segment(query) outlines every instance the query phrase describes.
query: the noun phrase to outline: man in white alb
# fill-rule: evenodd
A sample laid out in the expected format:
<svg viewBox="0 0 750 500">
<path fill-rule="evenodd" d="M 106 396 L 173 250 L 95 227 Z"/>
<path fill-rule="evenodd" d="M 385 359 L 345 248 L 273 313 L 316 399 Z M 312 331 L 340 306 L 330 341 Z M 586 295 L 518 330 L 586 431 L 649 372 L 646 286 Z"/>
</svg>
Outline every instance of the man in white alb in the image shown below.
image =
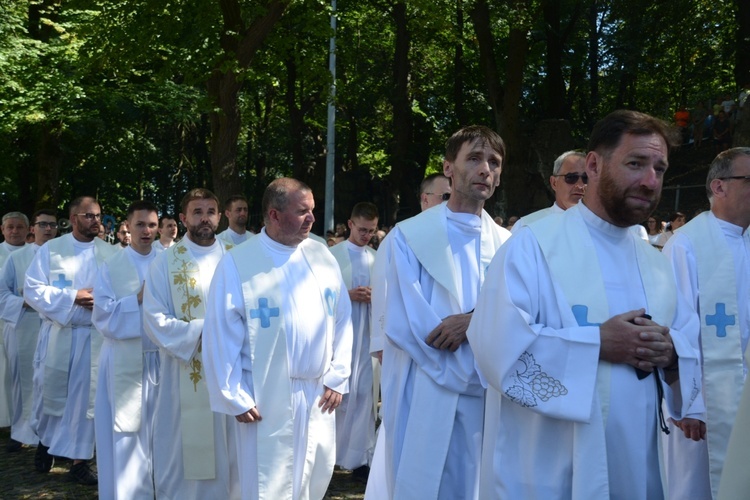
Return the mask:
<svg viewBox="0 0 750 500">
<path fill-rule="evenodd" d="M 157 253 L 152 247 L 158 227 L 157 207 L 149 201 L 132 202 L 127 211 L 127 222 L 132 237 L 129 247 L 109 258 L 101 266 L 93 292 L 94 296 L 93 322 L 103 340 L 99 361 L 99 375 L 95 405 L 95 426 L 97 467 L 99 478 L 99 497 L 109 499 L 155 498 L 152 457 L 153 453 L 152 423 L 159 378 L 159 354 L 157 348 L 143 331 L 142 308 L 144 282 L 149 268 Z"/>
<path fill-rule="evenodd" d="M 253 234 L 246 229 L 249 211 L 247 199 L 241 195 L 233 195 L 226 200 L 224 206 L 225 207 L 224 214 L 228 221 L 228 228 L 217 235 L 217 238 L 221 239 L 227 243 L 237 245 L 249 239 Z"/>
<path fill-rule="evenodd" d="M 465 334 L 486 269 L 493 255 L 510 234 L 496 224 L 482 208 L 499 184 L 505 144 L 493 130 L 481 126 L 471 126 L 459 130 L 448 139 L 443 167 L 445 175 L 451 179 L 452 191 L 449 200 L 401 223 L 389 234 L 379 252 L 385 251 L 385 299 L 381 317 L 372 320 L 383 323 L 384 341 L 382 380 L 387 496 L 395 499 L 478 498 L 478 476 L 485 389 L 474 364 L 474 354 L 466 339 Z"/>
<path fill-rule="evenodd" d="M 481 498 L 581 498 L 644 499 L 663 498 L 657 435 L 666 425 L 660 411 L 662 398 L 674 416 L 679 418 L 697 397 L 700 386 L 697 346 L 681 335 L 676 317 L 676 288 L 664 256 L 629 230 L 631 225 L 646 218 L 658 204 L 672 134 L 664 122 L 635 111 L 615 111 L 596 124 L 590 138 L 586 167 L 589 183 L 584 201 L 560 214 L 545 217 L 520 230 L 498 253 L 490 266 L 467 334 L 480 371 L 488 384 L 481 476 Z"/>
<path fill-rule="evenodd" d="M 13 251 L 19 250 L 25 246 L 25 238 L 29 231 L 29 225 L 27 216 L 20 212 L 9 212 L 2 217 L 2 232 L 4 240 L 0 245 L 0 265 L 1 267 Z M 11 375 L 7 359 L 5 341 L 0 335 L 0 427 L 7 427 L 11 425 L 13 411 L 12 402 Z M 4 322 L 0 319 L 0 331 Z M 11 442 L 12 448 L 19 446 Z"/>
<path fill-rule="evenodd" d="M 213 409 L 234 417 L 238 422 L 238 451 L 242 497 L 246 499 L 323 498 L 332 475 L 335 457 L 335 431 L 334 412 L 346 392 L 351 363 L 352 338 L 350 301 L 337 264 L 325 245 L 307 238 L 313 223 L 314 200 L 310 188 L 295 179 L 283 178 L 273 181 L 266 189 L 262 202 L 265 226 L 260 234 L 232 250 L 217 267 L 209 295 L 203 342 L 206 376 Z"/>
<path fill-rule="evenodd" d="M 119 245 L 118 244 L 119 249 L 123 249 L 127 248 L 130 244 L 131 240 L 131 235 L 127 220 L 120 223 L 118 230 L 116 234 Z"/>
<path fill-rule="evenodd" d="M 94 447 L 93 399 L 96 380 L 91 374 L 95 371 L 100 342 L 99 335 L 92 335 L 91 313 L 94 302 L 92 291 L 98 269 L 102 262 L 118 250 L 97 237 L 101 220 L 101 207 L 93 197 L 78 197 L 71 202 L 69 215 L 72 227 L 72 233 L 50 240 L 38 250 L 27 271 L 23 291 L 24 300 L 43 317 L 35 358 L 33 419 L 40 441 L 35 459 L 35 468 L 47 473 L 52 465 L 52 456 L 61 456 L 74 460 L 69 473 L 74 480 L 84 485 L 96 485 L 96 474 L 90 469 L 88 461 L 93 457 Z"/>
<path fill-rule="evenodd" d="M 23 301 L 22 290 L 26 271 L 37 250 L 45 243 L 57 235 L 57 220 L 54 210 L 43 210 L 36 211 L 32 219 L 31 231 L 34 236 L 34 244 L 27 245 L 16 252 L 12 252 L 0 271 L 0 317 L 5 322 L 4 337 L 11 380 L 12 406 L 11 439 L 6 451 L 18 451 L 22 444 L 36 446 L 39 440 L 30 420 L 32 403 L 33 361 L 41 320 L 37 312 L 33 310 Z"/>
<path fill-rule="evenodd" d="M 520 218 L 512 227 L 513 234 L 532 222 L 552 213 L 560 213 L 578 204 L 585 194 L 588 177 L 585 171 L 585 154 L 577 151 L 568 151 L 561 154 L 554 162 L 552 174 L 549 179 L 550 185 L 555 195 L 555 203 L 550 207 L 542 209 Z"/>
<path fill-rule="evenodd" d="M 201 346 L 208 291 L 216 266 L 230 247 L 214 237 L 220 218 L 218 199 L 211 191 L 198 187 L 188 192 L 182 199 L 180 219 L 187 231 L 182 240 L 157 256 L 150 267 L 143 298 L 144 327 L 147 335 L 160 349 L 160 367 L 159 388 L 154 412 L 153 435 L 153 470 L 157 498 L 205 499 L 210 498 L 235 498 L 238 494 L 237 464 L 234 447 L 235 421 L 210 410 Z"/>
<path fill-rule="evenodd" d="M 352 356 L 352 367 L 349 386 L 349 393 L 345 395 L 336 415 L 336 465 L 353 471 L 353 477 L 366 483 L 369 472 L 369 466 L 375 446 L 375 406 L 373 402 L 373 360 L 370 354 L 371 286 L 371 278 L 376 252 L 367 245 L 378 229 L 378 209 L 373 203 L 363 202 L 354 205 L 348 224 L 350 234 L 348 239 L 330 249 L 340 267 L 352 304 L 352 322 L 354 334 Z"/>
<path fill-rule="evenodd" d="M 685 314 L 691 328 L 682 329 L 684 334 L 694 336 L 700 346 L 703 371 L 702 399 L 690 409 L 683 420 L 670 422 L 671 434 L 664 440 L 669 498 L 713 499 L 717 497 L 725 456 L 748 369 L 745 357 L 750 331 L 750 239 L 747 229 L 750 224 L 750 148 L 738 147 L 721 152 L 711 164 L 707 177 L 706 188 L 711 207 L 711 211 L 702 213 L 677 230 L 665 245 L 663 252 L 671 262 L 678 288 L 679 311 Z"/>
<path fill-rule="evenodd" d="M 163 215 L 159 221 L 158 238 L 152 245 L 155 250 L 159 251 L 163 251 L 165 250 L 174 244 L 178 234 L 177 220 L 169 215 Z"/>
</svg>

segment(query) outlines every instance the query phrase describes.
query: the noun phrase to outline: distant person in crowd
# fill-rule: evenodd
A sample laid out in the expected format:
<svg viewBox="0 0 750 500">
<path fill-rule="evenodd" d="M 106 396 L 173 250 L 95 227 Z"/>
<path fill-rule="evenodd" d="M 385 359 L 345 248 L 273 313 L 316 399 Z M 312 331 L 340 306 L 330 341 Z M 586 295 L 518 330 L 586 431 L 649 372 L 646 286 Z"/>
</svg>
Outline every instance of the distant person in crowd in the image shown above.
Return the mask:
<svg viewBox="0 0 750 500">
<path fill-rule="evenodd" d="M 438 205 L 449 198 L 452 190 L 450 181 L 443 173 L 434 173 L 425 177 L 420 185 L 420 207 L 422 211 L 432 207 Z"/>
<path fill-rule="evenodd" d="M 164 215 L 159 219 L 158 239 L 152 244 L 157 251 L 163 251 L 175 244 L 178 233 L 177 219 L 169 215 Z"/>
<path fill-rule="evenodd" d="M 673 236 L 675 231 L 681 227 L 686 223 L 686 215 L 681 212 L 675 212 L 670 215 L 669 222 L 666 228 L 657 239 L 655 245 L 659 248 L 663 248 L 667 241 Z"/>
<path fill-rule="evenodd" d="M 378 209 L 373 203 L 362 202 L 354 205 L 348 224 L 350 235 L 346 241 L 335 246 L 331 250 L 340 268 L 352 305 L 353 346 L 351 371 L 348 394 L 344 395 L 336 417 L 336 465 L 354 472 L 352 477 L 366 483 L 375 443 L 375 405 L 373 401 L 373 363 L 370 354 L 371 294 L 372 275 L 376 252 L 367 245 L 374 238 L 378 227 Z"/>
<path fill-rule="evenodd" d="M 253 235 L 246 229 L 249 215 L 249 211 L 247 199 L 241 195 L 233 195 L 226 199 L 224 206 L 224 214 L 228 221 L 228 226 L 226 230 L 218 234 L 217 238 L 221 239 L 230 244 L 237 245 L 245 241 Z"/>
<path fill-rule="evenodd" d="M 588 179 L 585 169 L 585 154 L 577 151 L 568 151 L 561 154 L 554 162 L 552 174 L 549 179 L 550 185 L 555 195 L 555 201 L 552 206 L 534 212 L 519 219 L 512 227 L 513 233 L 530 223 L 552 213 L 560 213 L 578 204 L 584 196 Z"/>
</svg>

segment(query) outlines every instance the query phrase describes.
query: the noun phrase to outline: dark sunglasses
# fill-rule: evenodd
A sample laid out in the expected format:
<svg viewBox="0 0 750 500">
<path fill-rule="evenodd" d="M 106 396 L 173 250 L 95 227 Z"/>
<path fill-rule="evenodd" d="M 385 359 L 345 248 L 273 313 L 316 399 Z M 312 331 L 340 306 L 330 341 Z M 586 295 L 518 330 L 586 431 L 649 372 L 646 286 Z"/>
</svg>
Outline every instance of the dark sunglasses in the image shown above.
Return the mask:
<svg viewBox="0 0 750 500">
<path fill-rule="evenodd" d="M 440 196 L 442 201 L 446 201 L 450 199 L 451 193 L 450 192 L 442 193 L 444 194 L 432 193 L 428 192 L 424 194 L 431 195 L 438 195 Z"/>
<path fill-rule="evenodd" d="M 563 177 L 566 184 L 573 185 L 577 183 L 579 178 L 582 179 L 583 183 L 586 184 L 588 183 L 588 177 L 586 173 L 581 174 L 575 173 L 569 173 L 567 174 L 558 174 L 553 176 L 558 177 Z"/>
</svg>

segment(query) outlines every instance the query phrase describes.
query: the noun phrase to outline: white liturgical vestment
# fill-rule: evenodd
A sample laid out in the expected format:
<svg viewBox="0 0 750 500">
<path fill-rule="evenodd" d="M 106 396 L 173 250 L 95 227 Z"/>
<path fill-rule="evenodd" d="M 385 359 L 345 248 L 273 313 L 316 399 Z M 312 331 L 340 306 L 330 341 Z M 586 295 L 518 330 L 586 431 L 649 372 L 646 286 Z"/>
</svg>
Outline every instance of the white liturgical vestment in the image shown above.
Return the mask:
<svg viewBox="0 0 750 500">
<path fill-rule="evenodd" d="M 691 409 L 686 416 L 706 422 L 707 439 L 696 442 L 689 439 L 676 427 L 665 441 L 669 498 L 711 499 L 717 497 L 724 460 L 747 371 L 744 356 L 750 334 L 750 290 L 747 285 L 750 281 L 750 235 L 741 227 L 720 219 L 710 212 L 704 212 L 676 231 L 663 250 L 672 265 L 686 322 L 691 325 L 683 332 L 700 340 L 703 370 L 702 401 L 706 404 Z"/>
<path fill-rule="evenodd" d="M 354 331 L 352 357 L 352 374 L 350 378 L 349 391 L 337 411 L 336 420 L 337 455 L 336 464 L 346 469 L 354 469 L 370 463 L 375 444 L 375 406 L 373 402 L 373 359 L 370 354 L 370 330 L 371 310 L 370 303 L 352 302 L 352 323 Z M 371 278 L 376 252 L 368 246 L 359 246 L 347 240 L 330 249 L 340 267 L 345 284 L 349 290 L 362 286 L 370 286 Z"/>
<path fill-rule="evenodd" d="M 75 304 L 78 289 L 93 289 L 99 265 L 117 250 L 97 237 L 90 242 L 80 242 L 70 233 L 46 243 L 38 250 L 27 271 L 23 292 L 25 301 L 39 312 L 43 319 L 35 355 L 34 394 L 42 397 L 34 403 L 34 420 L 41 443 L 50 447 L 49 454 L 76 459 L 92 459 L 94 448 L 93 400 L 98 364 L 99 336 L 92 335 L 91 310 Z"/>
<path fill-rule="evenodd" d="M 351 361 L 352 339 L 350 301 L 338 267 L 326 246 L 308 238 L 295 247 L 285 246 L 273 240 L 262 230 L 260 234 L 231 251 L 220 263 L 211 286 L 203 341 L 208 385 L 212 408 L 228 415 L 240 415 L 255 407 L 263 419 L 257 422 L 238 424 L 241 489 L 243 498 L 273 500 L 280 498 L 311 500 L 323 498 L 331 478 L 335 456 L 335 413 L 322 413 L 318 405 L 326 387 L 343 394 L 347 392 Z"/>
<path fill-rule="evenodd" d="M 498 253 L 490 266 L 467 334 L 480 370 L 488 383 L 481 475 L 481 498 L 646 499 L 663 497 L 657 446 L 659 397 L 654 373 L 640 380 L 631 366 L 600 361 L 600 325 L 614 315 L 642 308 L 660 325 L 669 325 L 679 363 L 680 382 L 675 395 L 657 371 L 671 415 L 679 418 L 697 397 L 700 386 L 697 348 L 682 335 L 675 321 L 676 292 L 665 257 L 629 230 L 609 224 L 580 204 L 559 215 L 551 215 L 518 232 Z"/>
<path fill-rule="evenodd" d="M 18 251 L 11 253 L 0 271 L 0 318 L 5 322 L 4 337 L 11 380 L 12 404 L 11 438 L 26 445 L 37 445 L 38 437 L 31 425 L 32 392 L 33 382 L 33 361 L 41 320 L 38 313 L 34 310 L 24 306 L 22 291 L 26 271 L 39 247 L 35 244 L 29 244 Z"/>
<path fill-rule="evenodd" d="M 252 237 L 254 234 L 248 231 L 242 234 L 239 234 L 229 227 L 227 229 L 216 235 L 217 239 L 220 239 L 226 243 L 235 246 L 240 244 L 246 241 Z"/>
<path fill-rule="evenodd" d="M 153 441 L 152 424 L 159 377 L 159 354 L 157 348 L 143 330 L 142 313 L 138 298 L 149 268 L 157 253 L 153 248 L 147 255 L 141 255 L 129 247 L 105 261 L 100 270 L 94 292 L 95 305 L 92 317 L 95 326 L 103 339 L 99 367 L 99 380 L 95 404 L 96 455 L 100 498 L 123 499 L 155 497 L 152 472 Z"/>
<path fill-rule="evenodd" d="M 228 249 L 224 242 L 217 240 L 210 246 L 199 246 L 186 237 L 157 256 L 149 270 L 143 299 L 144 327 L 147 334 L 160 350 L 160 379 L 153 426 L 154 446 L 154 474 L 157 498 L 232 498 L 239 494 L 235 442 L 235 418 L 212 412 L 209 406 L 200 342 L 203 330 L 207 293 L 216 266 Z"/>
<path fill-rule="evenodd" d="M 5 344 L 4 335 L 0 335 L 0 427 L 7 427 L 11 425 L 14 415 L 12 396 L 12 380 L 11 369 L 8 362 L 8 357 L 6 353 L 7 348 Z M 25 247 L 25 245 L 17 246 L 10 245 L 6 240 L 0 244 L 0 266 L 3 265 L 11 254 Z M 4 320 L 0 319 L 0 334 L 4 329 Z"/>
<path fill-rule="evenodd" d="M 374 321 L 383 321 L 385 335 L 382 379 L 386 474 L 389 497 L 396 499 L 477 498 L 478 477 L 485 389 L 475 367 L 474 354 L 466 341 L 455 352 L 437 349 L 425 343 L 427 335 L 448 316 L 471 312 L 491 258 L 510 233 L 497 225 L 485 211 L 480 215 L 451 212 L 444 203 L 399 224 L 386 239 L 385 258 L 386 279 L 385 306 Z"/>
</svg>

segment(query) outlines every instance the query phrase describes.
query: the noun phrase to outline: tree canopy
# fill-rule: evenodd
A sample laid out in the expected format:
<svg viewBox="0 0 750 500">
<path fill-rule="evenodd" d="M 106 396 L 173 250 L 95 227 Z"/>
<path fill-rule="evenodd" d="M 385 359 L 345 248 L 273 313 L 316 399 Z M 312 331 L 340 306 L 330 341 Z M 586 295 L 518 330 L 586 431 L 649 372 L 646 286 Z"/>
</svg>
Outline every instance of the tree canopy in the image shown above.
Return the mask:
<svg viewBox="0 0 750 500">
<path fill-rule="evenodd" d="M 152 199 L 165 213 L 178 213 L 179 199 L 191 187 L 206 186 L 223 198 L 239 192 L 249 197 L 254 223 L 259 223 L 260 197 L 269 180 L 286 174 L 311 184 L 322 216 L 326 151 L 326 112 L 332 80 L 328 70 L 331 4 L 317 0 L 8 0 L 0 13 L 0 188 L 3 211 L 62 206 L 76 194 L 98 195 L 106 212 L 121 218 L 130 200 Z M 750 7 L 739 0 L 675 0 L 667 3 L 638 0 L 339 0 L 337 5 L 336 156 L 335 220 L 345 220 L 354 202 L 373 201 L 381 208 L 381 220 L 387 224 L 418 212 L 417 188 L 425 173 L 441 170 L 444 139 L 461 126 L 478 122 L 497 129 L 509 145 L 501 188 L 487 207 L 492 214 L 523 214 L 549 203 L 548 177 L 555 156 L 567 149 L 584 147 L 593 122 L 620 107 L 642 110 L 670 121 L 676 108 L 733 94 L 750 80 Z"/>
</svg>

